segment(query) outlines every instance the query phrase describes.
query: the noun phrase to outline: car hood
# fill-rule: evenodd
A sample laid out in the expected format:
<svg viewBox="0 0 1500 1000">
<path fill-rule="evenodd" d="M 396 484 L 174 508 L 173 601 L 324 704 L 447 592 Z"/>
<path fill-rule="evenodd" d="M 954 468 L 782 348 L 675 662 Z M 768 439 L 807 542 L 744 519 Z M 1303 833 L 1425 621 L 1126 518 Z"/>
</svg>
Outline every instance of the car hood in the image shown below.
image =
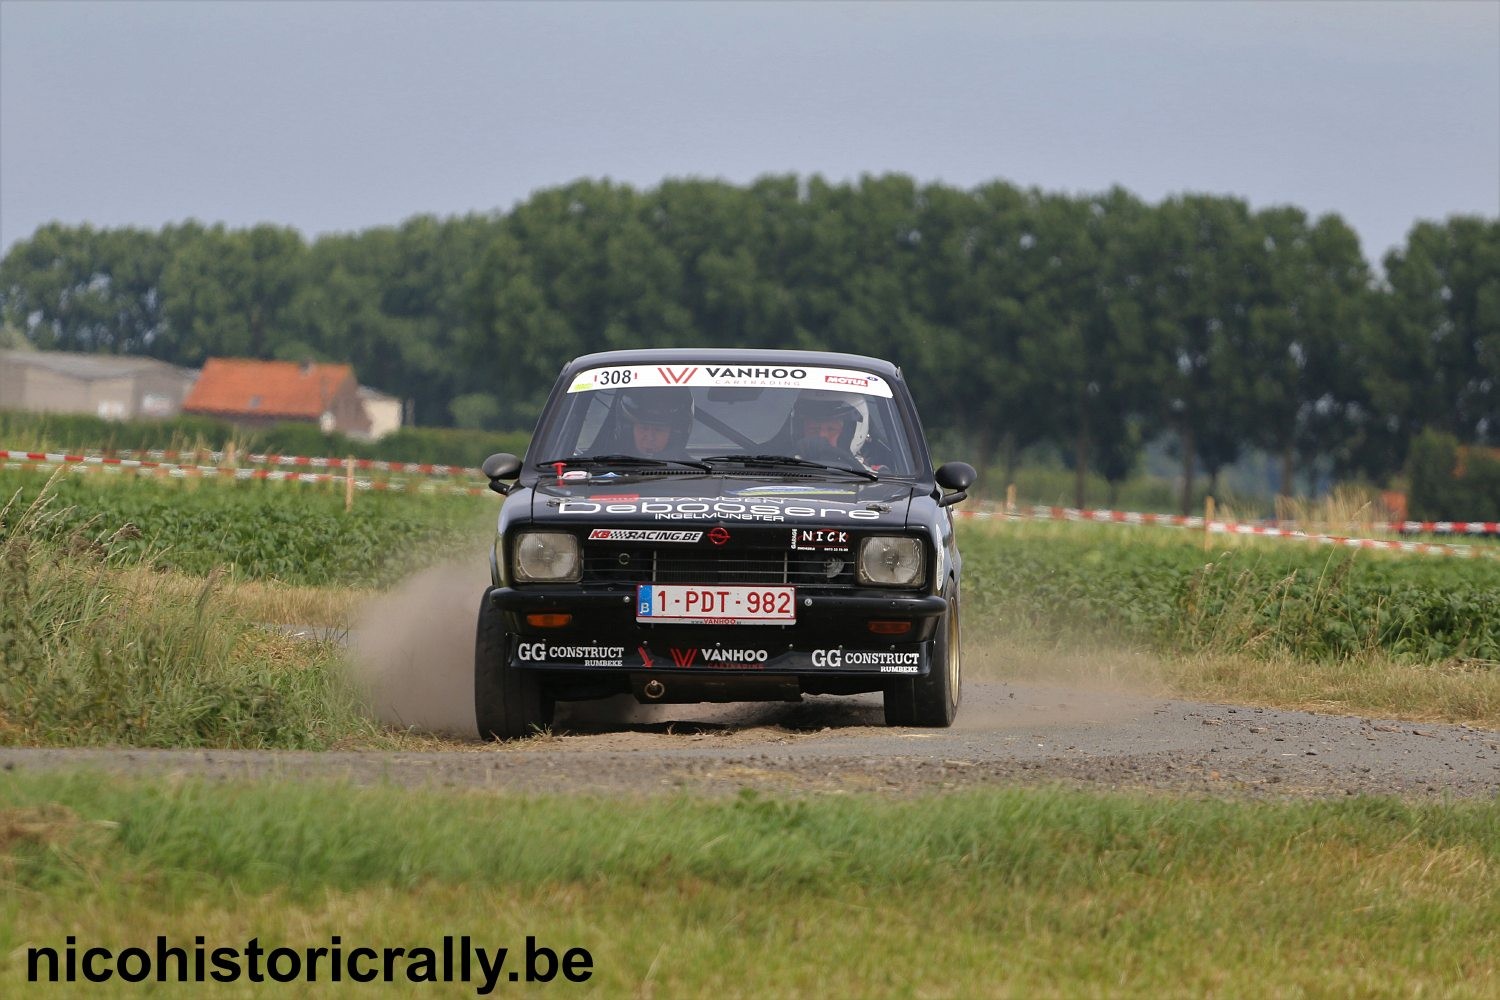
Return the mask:
<svg viewBox="0 0 1500 1000">
<path fill-rule="evenodd" d="M 538 482 L 531 490 L 532 520 L 564 520 L 575 523 L 600 522 L 650 522 L 666 527 L 674 523 L 696 524 L 739 523 L 767 525 L 816 523 L 864 526 L 905 527 L 915 487 L 909 482 L 872 482 L 840 477 L 804 477 L 788 478 L 704 475 L 693 474 L 652 477 L 622 477 L 614 480 L 559 483 L 549 478 Z"/>
</svg>

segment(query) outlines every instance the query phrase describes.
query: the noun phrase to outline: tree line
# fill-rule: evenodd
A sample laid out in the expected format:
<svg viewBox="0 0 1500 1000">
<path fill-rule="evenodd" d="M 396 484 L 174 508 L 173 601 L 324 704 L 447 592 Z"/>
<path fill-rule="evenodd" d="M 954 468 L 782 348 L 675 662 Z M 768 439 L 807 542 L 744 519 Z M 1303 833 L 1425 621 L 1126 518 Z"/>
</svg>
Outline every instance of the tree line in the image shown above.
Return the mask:
<svg viewBox="0 0 1500 1000">
<path fill-rule="evenodd" d="M 1252 448 L 1278 456 L 1285 493 L 1300 469 L 1385 480 L 1402 468 L 1413 436 L 1428 429 L 1470 446 L 1500 444 L 1500 220 L 1470 217 L 1418 222 L 1374 274 L 1353 231 L 1336 214 L 1312 218 L 1292 205 L 1255 210 L 1233 196 L 1183 195 L 1151 205 L 1119 187 L 1100 194 L 1058 194 L 994 181 L 968 190 L 888 174 L 841 185 L 816 177 L 766 176 L 748 185 L 673 179 L 647 191 L 599 180 L 540 191 L 507 212 L 436 218 L 307 240 L 293 229 L 268 225 L 240 230 L 189 222 L 156 231 L 45 225 L 0 260 L 0 316 L 39 348 L 141 354 L 194 367 L 210 356 L 351 361 L 363 383 L 412 401 L 420 424 L 529 430 L 562 362 L 587 351 L 646 346 L 734 346 L 838 350 L 887 357 L 904 367 L 928 424 L 982 464 L 1012 466 L 1023 449 L 1050 442 L 1078 471 L 1079 492 L 1090 469 L 1116 484 L 1135 468 L 1145 441 L 1168 434 L 1182 463 L 1184 493 Z"/>
</svg>

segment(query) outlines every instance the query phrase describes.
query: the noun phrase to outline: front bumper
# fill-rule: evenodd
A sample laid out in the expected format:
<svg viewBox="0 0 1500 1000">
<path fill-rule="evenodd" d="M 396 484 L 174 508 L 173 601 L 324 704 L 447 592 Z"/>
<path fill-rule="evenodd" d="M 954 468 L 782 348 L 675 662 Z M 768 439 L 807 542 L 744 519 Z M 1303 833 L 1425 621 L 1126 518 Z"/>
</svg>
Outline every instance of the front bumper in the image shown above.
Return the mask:
<svg viewBox="0 0 1500 1000">
<path fill-rule="evenodd" d="M 870 593 L 822 593 L 798 591 L 796 624 L 712 626 L 638 623 L 634 617 L 634 588 L 589 589 L 566 586 L 490 587 L 486 598 L 506 617 L 507 630 L 516 636 L 511 655 L 512 667 L 563 672 L 583 671 L 672 672 L 888 677 L 926 675 L 937 621 L 949 607 L 943 596 L 882 591 Z M 572 617 L 564 627 L 536 628 L 526 621 L 531 614 L 566 614 Z M 870 622 L 910 622 L 909 631 L 898 635 L 872 633 Z"/>
</svg>

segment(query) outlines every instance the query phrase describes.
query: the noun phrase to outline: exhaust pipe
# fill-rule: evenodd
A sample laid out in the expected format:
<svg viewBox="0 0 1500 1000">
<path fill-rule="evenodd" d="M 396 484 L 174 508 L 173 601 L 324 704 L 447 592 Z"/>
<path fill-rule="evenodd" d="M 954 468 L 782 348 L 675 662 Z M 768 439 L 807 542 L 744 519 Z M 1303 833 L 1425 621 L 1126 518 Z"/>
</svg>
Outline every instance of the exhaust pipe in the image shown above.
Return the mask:
<svg viewBox="0 0 1500 1000">
<path fill-rule="evenodd" d="M 800 684 L 795 676 L 751 674 L 746 675 L 694 673 L 685 670 L 672 675 L 670 690 L 664 678 L 636 672 L 630 676 L 630 691 L 641 704 L 687 704 L 705 702 L 715 703 L 762 700 L 774 700 L 794 702 L 801 700 Z"/>
</svg>

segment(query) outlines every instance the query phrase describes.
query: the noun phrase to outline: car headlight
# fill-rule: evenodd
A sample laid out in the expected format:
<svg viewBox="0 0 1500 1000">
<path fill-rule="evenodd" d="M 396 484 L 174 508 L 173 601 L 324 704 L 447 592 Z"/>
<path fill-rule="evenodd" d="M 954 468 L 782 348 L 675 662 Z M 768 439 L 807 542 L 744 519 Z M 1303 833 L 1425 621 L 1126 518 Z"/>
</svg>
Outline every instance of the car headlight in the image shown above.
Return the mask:
<svg viewBox="0 0 1500 1000">
<path fill-rule="evenodd" d="M 922 542 L 914 537 L 874 536 L 862 540 L 859 547 L 858 578 L 860 583 L 894 587 L 907 587 L 920 585 L 923 581 L 924 557 Z"/>
<path fill-rule="evenodd" d="M 581 578 L 581 562 L 577 538 L 573 534 L 554 532 L 529 532 L 518 535 L 514 547 L 515 578 L 517 582 L 574 582 Z"/>
</svg>

